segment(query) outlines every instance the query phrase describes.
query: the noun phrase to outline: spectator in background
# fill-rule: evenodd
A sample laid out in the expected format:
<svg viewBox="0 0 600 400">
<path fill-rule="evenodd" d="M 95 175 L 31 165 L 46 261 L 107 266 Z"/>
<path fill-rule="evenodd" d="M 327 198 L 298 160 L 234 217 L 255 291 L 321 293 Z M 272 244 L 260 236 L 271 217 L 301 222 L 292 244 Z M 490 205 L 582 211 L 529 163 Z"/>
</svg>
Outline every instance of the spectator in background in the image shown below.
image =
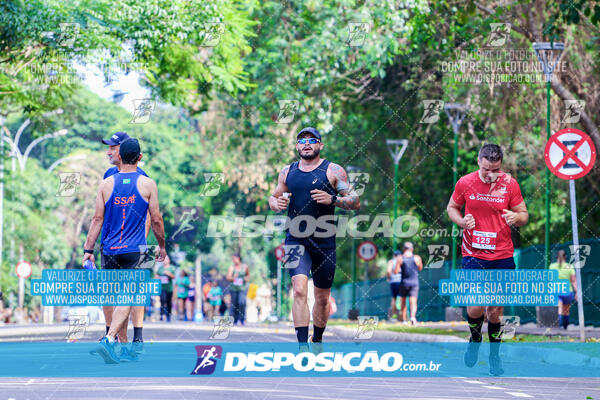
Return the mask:
<svg viewBox="0 0 600 400">
<path fill-rule="evenodd" d="M 217 282 L 223 293 L 222 297 L 222 301 L 221 305 L 219 309 L 219 315 L 223 316 L 227 313 L 231 303 L 230 287 L 230 282 L 227 280 L 225 275 L 219 274 L 217 278 Z M 232 315 L 230 311 L 228 315 Z"/>
<path fill-rule="evenodd" d="M 208 315 L 210 305 L 208 297 L 209 292 L 212 286 L 210 281 L 206 281 L 202 287 L 203 310 L 204 317 L 209 320 L 209 313 Z"/>
<path fill-rule="evenodd" d="M 330 317 L 336 313 L 337 311 L 337 307 L 335 298 L 331 295 L 330 294 L 329 300 L 330 310 L 329 315 Z"/>
<path fill-rule="evenodd" d="M 240 253 L 235 253 L 232 257 L 233 265 L 229 268 L 226 279 L 230 282 L 229 289 L 231 296 L 231 303 L 234 320 L 234 326 L 238 322 L 244 325 L 245 316 L 246 300 L 249 278 L 250 278 L 248 265 L 242 264 Z"/>
<path fill-rule="evenodd" d="M 178 305 L 178 315 L 180 320 L 182 319 L 187 322 L 187 316 L 185 312 L 185 306 L 186 300 L 188 296 L 188 292 L 190 281 L 188 274 L 186 270 L 182 268 L 180 271 L 180 276 L 176 280 L 177 293 Z"/>
<path fill-rule="evenodd" d="M 575 270 L 572 265 L 566 262 L 566 252 L 563 250 L 559 250 L 557 254 L 557 262 L 553 263 L 549 266 L 549 269 L 558 270 L 558 278 L 561 279 L 569 280 L 570 284 L 570 291 L 567 295 L 559 296 L 558 315 L 559 313 L 559 325 L 563 327 L 566 331 L 569 321 L 570 305 L 576 300 L 577 288 Z"/>
<path fill-rule="evenodd" d="M 175 269 L 170 260 L 170 256 L 166 256 L 164 262 L 158 267 L 157 274 L 161 282 L 161 290 L 160 300 L 161 304 L 160 311 L 160 320 L 163 321 L 163 316 L 166 317 L 167 322 L 171 322 L 171 316 L 173 292 L 173 281 L 175 277 Z"/>
<path fill-rule="evenodd" d="M 210 320 L 219 313 L 222 302 L 223 293 L 221 288 L 218 284 L 216 280 L 211 283 L 211 288 L 208 294 L 209 304 L 208 312 L 209 316 L 208 317 Z"/>
<path fill-rule="evenodd" d="M 402 252 L 398 250 L 394 250 L 394 258 L 388 261 L 387 267 L 387 271 L 386 276 L 390 284 L 391 294 L 391 306 L 390 311 L 388 316 L 390 320 L 391 319 L 396 318 L 400 321 L 400 314 L 397 308 L 397 299 L 400 295 L 400 289 L 402 277 L 401 271 L 402 259 Z"/>
</svg>

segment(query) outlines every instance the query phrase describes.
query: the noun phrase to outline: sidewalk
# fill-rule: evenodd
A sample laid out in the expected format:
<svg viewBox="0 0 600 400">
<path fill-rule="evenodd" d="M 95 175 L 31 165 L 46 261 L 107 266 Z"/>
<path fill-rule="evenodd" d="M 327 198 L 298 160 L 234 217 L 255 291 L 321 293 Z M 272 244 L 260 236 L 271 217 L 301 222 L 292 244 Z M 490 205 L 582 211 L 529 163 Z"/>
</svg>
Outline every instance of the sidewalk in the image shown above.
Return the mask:
<svg viewBox="0 0 600 400">
<path fill-rule="evenodd" d="M 523 334 L 545 336 L 566 336 L 575 338 L 579 338 L 579 327 L 573 324 L 569 325 L 567 330 L 560 328 L 545 328 L 537 327 L 535 323 L 529 323 L 518 326 L 516 329 L 516 334 Z M 462 322 L 420 322 L 415 326 L 436 329 L 448 329 L 460 332 L 468 332 L 469 330 L 466 320 Z M 590 327 L 585 327 L 585 334 L 586 338 L 600 338 L 600 327 Z M 483 324 L 483 332 L 487 332 L 487 324 Z M 399 323 L 390 324 L 388 325 L 399 326 L 404 326 Z"/>
</svg>

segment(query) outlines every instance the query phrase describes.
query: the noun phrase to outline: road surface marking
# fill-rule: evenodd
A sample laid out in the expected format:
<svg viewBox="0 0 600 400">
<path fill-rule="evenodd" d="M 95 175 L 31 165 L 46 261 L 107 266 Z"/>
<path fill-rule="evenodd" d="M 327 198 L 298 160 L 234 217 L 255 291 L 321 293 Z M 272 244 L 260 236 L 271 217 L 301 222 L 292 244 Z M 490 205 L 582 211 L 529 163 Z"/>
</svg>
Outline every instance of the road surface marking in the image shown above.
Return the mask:
<svg viewBox="0 0 600 400">
<path fill-rule="evenodd" d="M 506 393 L 516 397 L 521 397 L 532 398 L 533 396 L 524 393 L 518 392 L 506 392 Z"/>
<path fill-rule="evenodd" d="M 505 390 L 505 388 L 502 388 L 494 386 L 482 386 L 485 388 L 490 389 L 501 390 Z"/>
</svg>

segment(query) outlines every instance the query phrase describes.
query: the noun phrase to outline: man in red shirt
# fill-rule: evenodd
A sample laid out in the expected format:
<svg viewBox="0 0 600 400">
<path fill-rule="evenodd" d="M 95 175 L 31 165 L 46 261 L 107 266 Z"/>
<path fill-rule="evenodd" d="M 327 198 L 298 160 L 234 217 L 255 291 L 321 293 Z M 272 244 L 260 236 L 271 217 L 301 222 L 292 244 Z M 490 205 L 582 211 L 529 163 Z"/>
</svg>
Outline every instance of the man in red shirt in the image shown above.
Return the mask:
<svg viewBox="0 0 600 400">
<path fill-rule="evenodd" d="M 447 213 L 451 220 L 463 229 L 462 252 L 462 269 L 516 269 L 513 257 L 514 248 L 511 238 L 511 226 L 520 227 L 527 223 L 528 219 L 527 209 L 516 180 L 508 174 L 500 170 L 504 154 L 500 146 L 493 144 L 485 144 L 479 152 L 478 159 L 479 170 L 464 176 L 457 182 L 447 207 Z M 481 331 L 485 312 L 488 320 L 488 334 L 490 342 L 490 374 L 501 375 L 503 372 L 499 355 L 501 320 L 503 313 L 503 306 L 467 306 L 468 323 L 471 331 L 470 343 L 464 359 L 466 365 L 471 368 L 477 362 L 479 349 L 482 339 Z M 463 204 L 465 208 L 464 218 L 461 212 Z"/>
</svg>

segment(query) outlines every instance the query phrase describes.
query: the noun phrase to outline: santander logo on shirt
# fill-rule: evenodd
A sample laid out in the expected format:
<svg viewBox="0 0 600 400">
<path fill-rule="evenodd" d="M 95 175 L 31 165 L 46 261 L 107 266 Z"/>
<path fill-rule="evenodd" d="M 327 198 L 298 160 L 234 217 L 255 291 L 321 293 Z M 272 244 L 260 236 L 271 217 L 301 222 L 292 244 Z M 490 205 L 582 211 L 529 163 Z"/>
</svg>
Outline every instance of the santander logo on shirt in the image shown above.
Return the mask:
<svg viewBox="0 0 600 400">
<path fill-rule="evenodd" d="M 477 195 L 471 194 L 469 197 L 470 200 L 484 201 L 489 202 L 500 203 L 504 203 L 505 200 L 503 196 L 499 196 L 483 194 L 478 193 Z"/>
</svg>

